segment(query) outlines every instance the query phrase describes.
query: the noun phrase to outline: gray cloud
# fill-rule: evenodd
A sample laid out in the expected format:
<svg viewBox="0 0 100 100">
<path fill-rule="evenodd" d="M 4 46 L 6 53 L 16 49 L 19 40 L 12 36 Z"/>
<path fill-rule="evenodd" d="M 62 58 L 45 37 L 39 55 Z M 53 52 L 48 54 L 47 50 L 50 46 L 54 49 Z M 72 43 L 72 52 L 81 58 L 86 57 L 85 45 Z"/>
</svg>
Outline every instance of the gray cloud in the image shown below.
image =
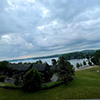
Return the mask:
<svg viewBox="0 0 100 100">
<path fill-rule="evenodd" d="M 95 49 L 99 48 L 100 41 L 99 36 L 100 38 L 100 10 L 99 3 L 100 5 L 100 0 L 90 0 L 92 1 L 86 0 L 82 1 L 78 0 L 60 0 L 62 1 L 54 0 L 25 0 L 27 1 L 21 0 L 1 0 L 0 3 L 0 56 L 0 60 L 7 59 L 9 59 L 21 57 L 39 56 L 46 55 L 68 52 L 77 50 L 90 49 Z"/>
</svg>

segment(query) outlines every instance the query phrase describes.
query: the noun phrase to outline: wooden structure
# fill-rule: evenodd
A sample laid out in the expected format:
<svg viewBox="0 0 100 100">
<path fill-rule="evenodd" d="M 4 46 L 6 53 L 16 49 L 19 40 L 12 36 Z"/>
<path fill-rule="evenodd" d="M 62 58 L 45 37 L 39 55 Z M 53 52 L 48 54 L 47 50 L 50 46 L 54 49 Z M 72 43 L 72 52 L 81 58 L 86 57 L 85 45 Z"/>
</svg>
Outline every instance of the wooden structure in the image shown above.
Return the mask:
<svg viewBox="0 0 100 100">
<path fill-rule="evenodd" d="M 35 68 L 40 72 L 41 72 L 43 79 L 46 79 L 46 77 L 48 74 L 50 70 L 50 66 L 46 63 L 42 64 L 9 64 L 8 66 L 12 68 L 13 76 L 16 76 L 17 75 L 21 77 L 21 79 L 23 79 L 23 75 L 27 74 L 25 73 L 28 72 L 30 69 Z"/>
</svg>

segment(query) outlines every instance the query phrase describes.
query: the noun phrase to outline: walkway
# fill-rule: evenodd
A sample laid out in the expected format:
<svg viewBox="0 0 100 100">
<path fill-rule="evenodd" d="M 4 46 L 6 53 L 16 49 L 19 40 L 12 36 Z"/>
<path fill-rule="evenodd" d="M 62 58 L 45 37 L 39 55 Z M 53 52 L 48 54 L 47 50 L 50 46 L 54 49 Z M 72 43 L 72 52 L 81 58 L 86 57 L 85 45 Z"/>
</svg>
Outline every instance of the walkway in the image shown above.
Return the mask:
<svg viewBox="0 0 100 100">
<path fill-rule="evenodd" d="M 56 74 L 54 74 L 51 79 L 52 80 L 46 83 L 42 83 L 42 85 L 47 85 L 45 84 L 51 83 L 57 81 L 58 77 Z"/>
<path fill-rule="evenodd" d="M 58 77 L 56 74 L 54 74 L 51 79 L 52 83 L 53 82 L 57 81 Z"/>
<path fill-rule="evenodd" d="M 93 65 L 95 66 L 91 66 L 81 67 L 78 69 L 79 68 L 75 68 L 75 71 L 78 71 L 88 69 L 96 67 L 100 67 L 96 65 Z"/>
</svg>

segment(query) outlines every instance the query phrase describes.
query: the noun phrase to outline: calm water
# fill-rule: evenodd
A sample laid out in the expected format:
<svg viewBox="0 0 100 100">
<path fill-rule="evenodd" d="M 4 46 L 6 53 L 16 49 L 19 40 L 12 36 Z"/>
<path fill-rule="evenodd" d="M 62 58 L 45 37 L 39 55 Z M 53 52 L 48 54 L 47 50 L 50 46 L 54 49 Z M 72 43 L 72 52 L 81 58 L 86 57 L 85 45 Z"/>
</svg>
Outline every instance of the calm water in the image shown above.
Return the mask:
<svg viewBox="0 0 100 100">
<path fill-rule="evenodd" d="M 20 61 L 13 62 L 11 63 L 16 63 L 20 62 L 24 63 L 25 62 L 32 62 L 30 63 L 35 62 L 38 60 L 42 60 L 42 62 L 46 62 L 50 65 L 52 65 L 52 61 L 50 60 L 54 59 L 58 60 L 58 57 L 54 58 L 48 58 L 42 59 L 38 59 L 32 60 L 34 59 Z M 69 60 L 70 63 L 75 67 L 76 67 L 76 63 L 82 63 L 83 65 L 83 60 L 87 61 L 86 60 L 88 59 L 72 59 L 74 60 Z"/>
</svg>

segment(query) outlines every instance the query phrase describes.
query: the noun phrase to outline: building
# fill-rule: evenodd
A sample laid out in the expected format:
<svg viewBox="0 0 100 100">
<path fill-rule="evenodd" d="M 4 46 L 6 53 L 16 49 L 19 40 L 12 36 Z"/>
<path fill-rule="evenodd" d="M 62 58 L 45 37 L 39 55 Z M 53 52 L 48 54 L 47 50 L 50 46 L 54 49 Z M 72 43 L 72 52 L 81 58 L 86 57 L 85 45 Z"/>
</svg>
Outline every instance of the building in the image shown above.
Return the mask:
<svg viewBox="0 0 100 100">
<path fill-rule="evenodd" d="M 31 65 L 32 64 L 9 64 L 8 66 L 12 68 L 12 72 L 13 76 L 16 76 L 17 75 L 21 77 L 22 80 L 23 78 L 23 74 L 24 76 L 29 69 L 30 69 Z"/>
<path fill-rule="evenodd" d="M 42 77 L 44 80 L 48 80 L 47 77 L 49 73 L 50 69 L 50 66 L 46 63 L 42 64 L 9 64 L 8 66 L 12 68 L 13 76 L 13 77 L 17 75 L 18 75 L 22 78 L 20 79 L 23 79 L 23 75 L 27 74 L 25 73 L 28 72 L 30 69 L 35 68 L 40 72 L 41 72 Z"/>
<path fill-rule="evenodd" d="M 50 70 L 50 66 L 46 63 L 42 64 L 31 64 L 33 65 L 29 68 L 31 69 L 32 68 L 36 68 L 40 73 L 41 71 L 41 73 L 43 80 L 45 80 L 49 81 L 49 76 L 50 72 L 49 74 Z"/>
</svg>

